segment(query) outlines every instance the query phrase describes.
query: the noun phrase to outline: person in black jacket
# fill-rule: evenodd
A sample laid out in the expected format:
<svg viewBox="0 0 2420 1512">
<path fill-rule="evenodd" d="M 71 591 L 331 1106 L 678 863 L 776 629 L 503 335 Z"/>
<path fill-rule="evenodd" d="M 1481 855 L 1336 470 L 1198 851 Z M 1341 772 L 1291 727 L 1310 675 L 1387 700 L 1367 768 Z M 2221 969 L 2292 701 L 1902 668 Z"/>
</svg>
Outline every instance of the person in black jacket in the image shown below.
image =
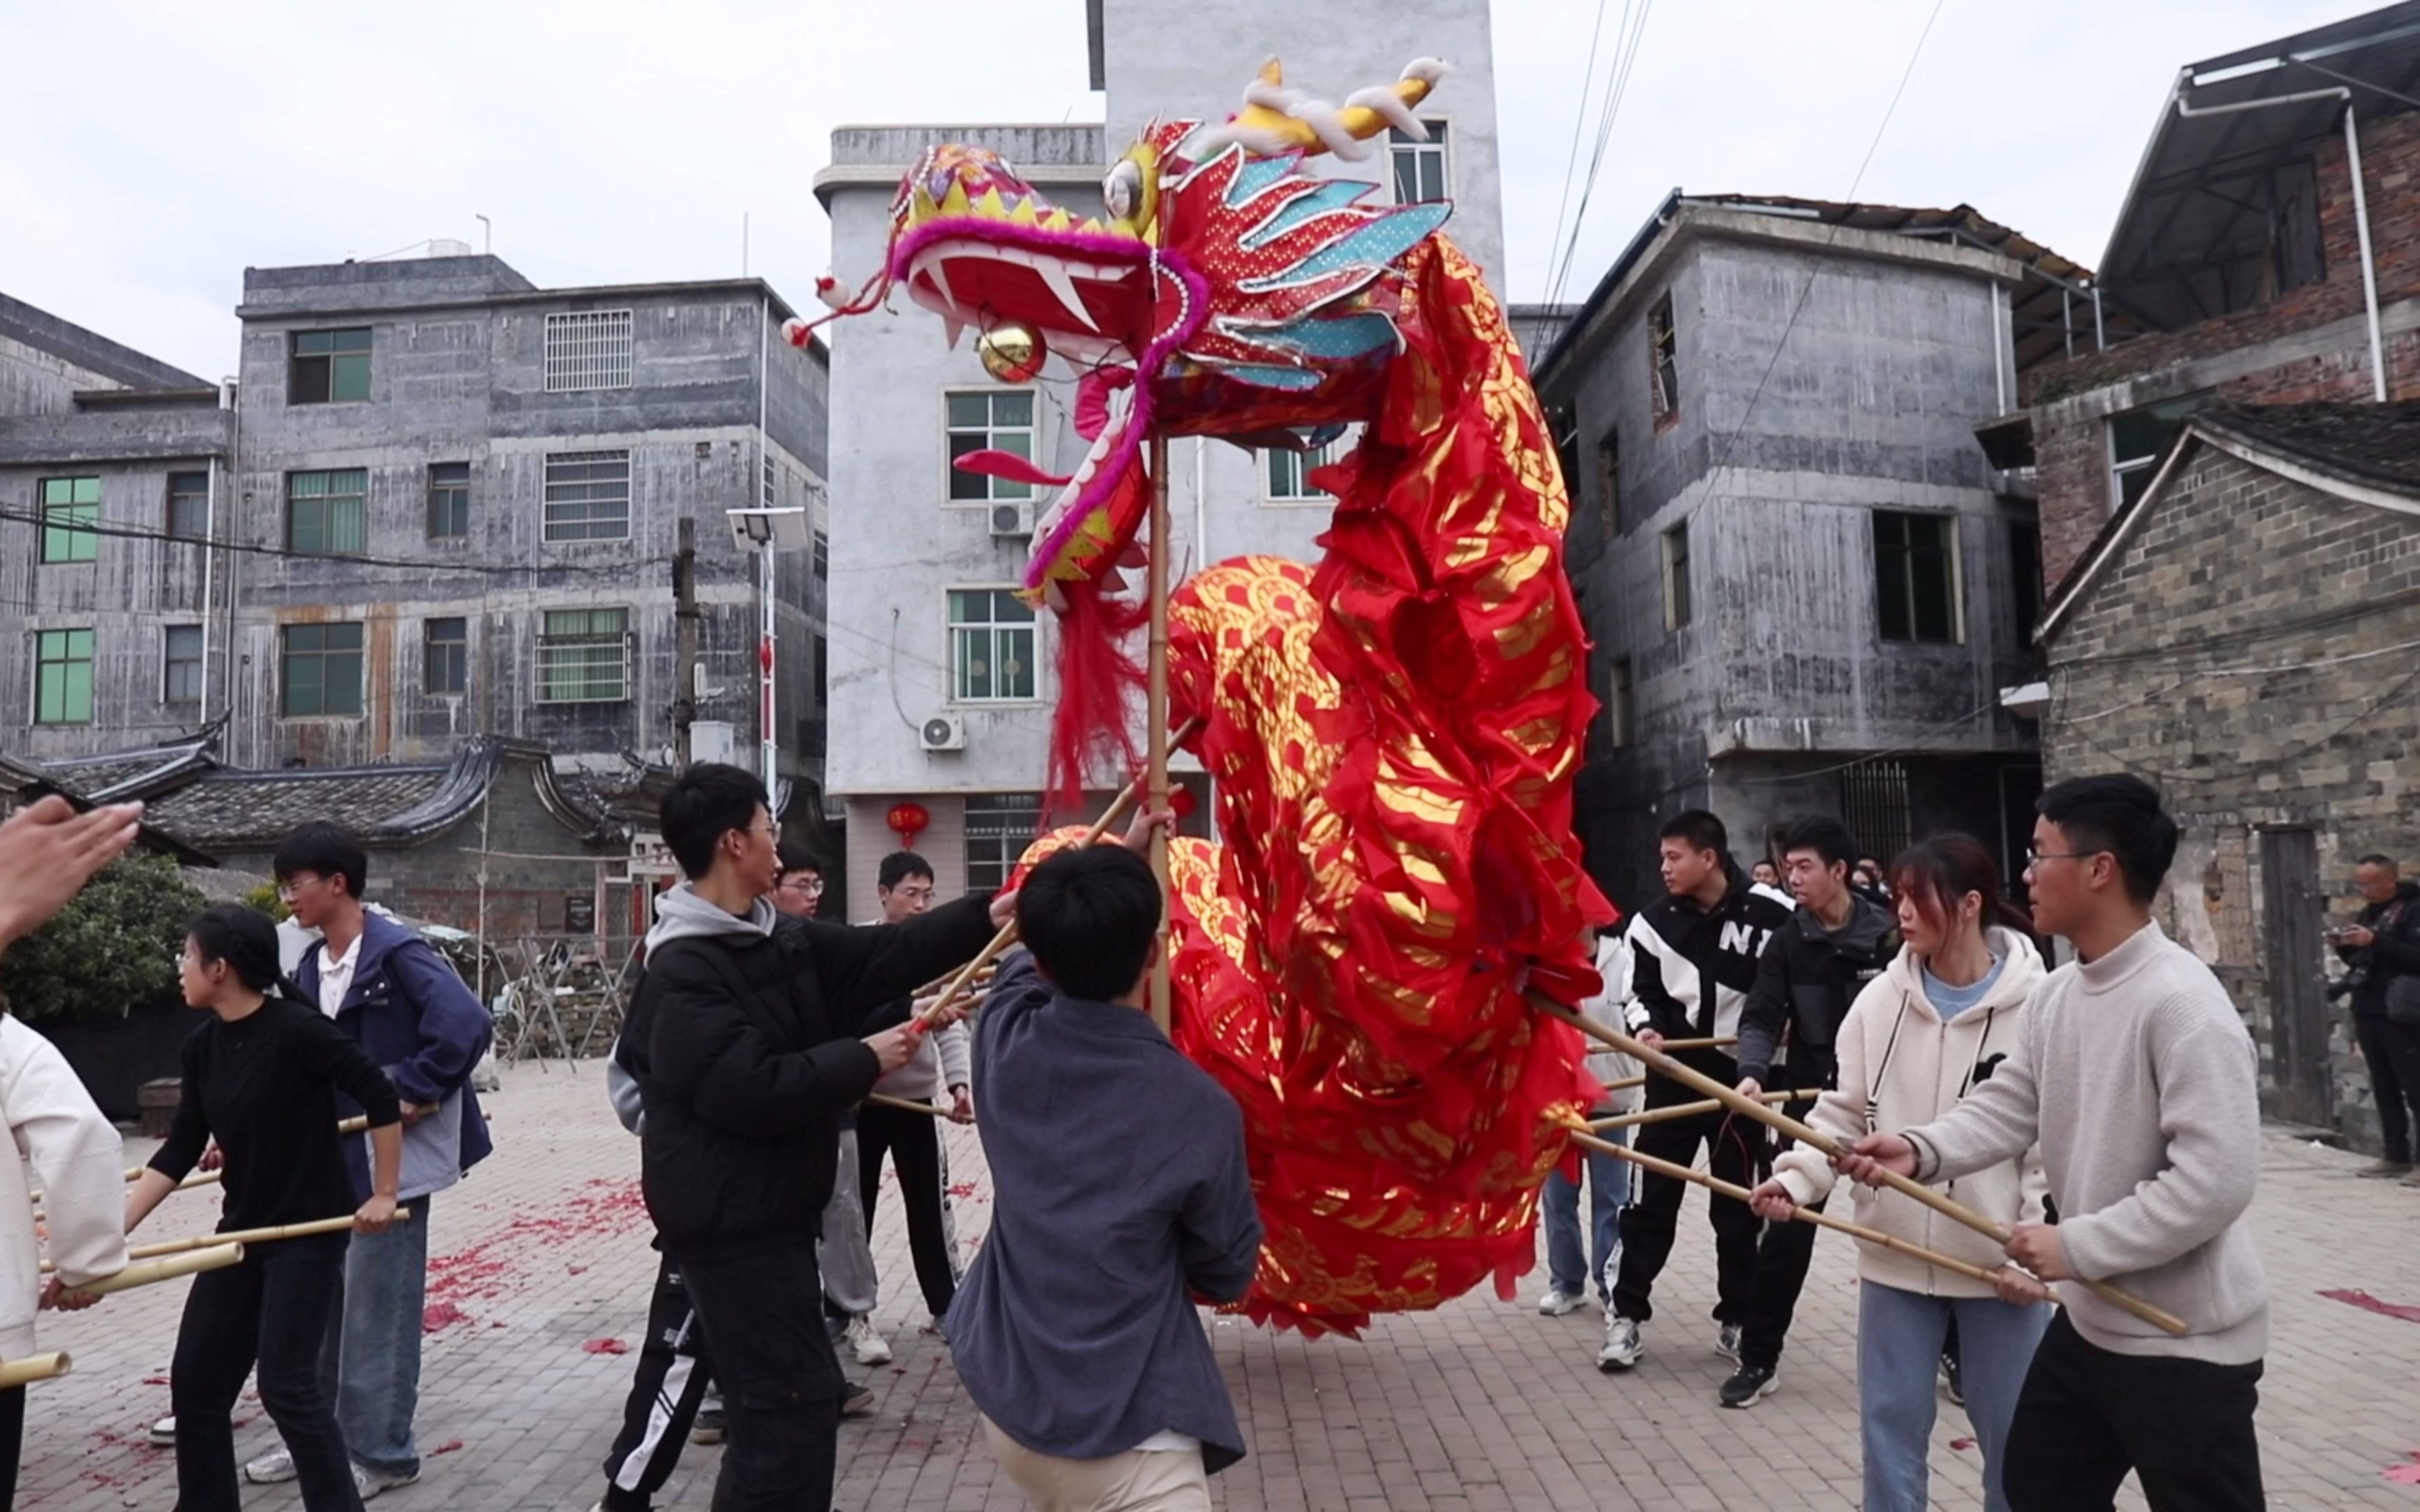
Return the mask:
<svg viewBox="0 0 2420 1512">
<path fill-rule="evenodd" d="M 1899 934 L 1892 910 L 1854 890 L 1850 879 L 1855 843 L 1843 825 L 1830 818 L 1811 818 L 1792 825 L 1782 840 L 1784 872 L 1798 906 L 1766 948 L 1741 1015 L 1737 1058 L 1742 1094 L 1757 1098 L 1770 1085 L 1791 1089 L 1830 1089 L 1837 1078 L 1836 1035 L 1861 989 L 1884 972 L 1899 949 Z M 1744 1322 L 1737 1370 L 1721 1387 L 1717 1398 L 1726 1408 L 1750 1408 L 1776 1384 L 1778 1359 L 1811 1258 L 1815 1227 L 1805 1223 L 1786 1222 L 1767 1225 L 1759 1246 Z M 1811 1099 L 1788 1103 L 1789 1116 L 1804 1121 L 1814 1107 Z"/>
<path fill-rule="evenodd" d="M 2420 1027 L 2394 1024 L 2385 1012 L 2388 984 L 2397 976 L 2420 976 L 2420 884 L 2399 879 L 2397 865 L 2387 856 L 2373 854 L 2363 856 L 2354 869 L 2355 887 L 2366 902 L 2356 924 L 2329 933 L 2348 967 L 2356 1038 L 2371 1077 L 2383 1144 L 2381 1158 L 2357 1174 L 2374 1178 L 2403 1178 L 2413 1185 L 2412 1129 L 2420 1117 Z"/>
<path fill-rule="evenodd" d="M 1753 884 L 1728 853 L 1728 833 L 1720 818 L 1702 810 L 1686 810 L 1666 824 L 1659 834 L 1660 870 L 1668 895 L 1634 916 L 1628 931 L 1634 965 L 1633 997 L 1625 1015 L 1633 1035 L 1652 1047 L 1665 1040 L 1734 1036 L 1766 942 L 1790 919 L 1791 906 L 1781 894 Z M 1672 1248 L 1684 1182 L 1647 1172 L 1637 1198 L 1621 1215 L 1621 1259 L 1597 1364 L 1606 1371 L 1629 1369 L 1644 1355 L 1640 1327 L 1653 1316 L 1650 1292 Z M 1638 1126 L 1637 1149 L 1683 1165 L 1694 1163 L 1699 1145 L 1710 1145 L 1713 1174 L 1748 1187 L 1762 1147 L 1761 1126 L 1714 1112 Z M 1717 1196 L 1709 1206 L 1717 1244 L 1717 1351 L 1736 1358 L 1755 1260 L 1759 1222 L 1744 1203 Z M 1740 1076 L 1735 1058 L 1720 1047 L 1681 1051 L 1675 1058 L 1727 1084 Z M 1646 1088 L 1649 1109 L 1700 1100 L 1679 1083 L 1651 1076 Z"/>
<path fill-rule="evenodd" d="M 736 766 L 706 763 L 687 770 L 661 799 L 659 829 L 689 881 L 664 893 L 616 1055 L 640 1089 L 644 1194 L 664 1254 L 678 1265 L 724 1394 L 728 1439 L 712 1504 L 717 1512 L 779 1508 L 820 1512 L 830 1505 L 843 1381 L 823 1316 L 816 1243 L 836 1172 L 838 1113 L 863 1099 L 880 1074 L 906 1062 L 922 1038 L 902 1001 L 921 984 L 973 958 L 1015 908 L 1013 895 L 963 899 L 896 927 L 854 929 L 781 916 L 761 895 L 775 883 L 777 834 L 759 781 Z"/>
</svg>

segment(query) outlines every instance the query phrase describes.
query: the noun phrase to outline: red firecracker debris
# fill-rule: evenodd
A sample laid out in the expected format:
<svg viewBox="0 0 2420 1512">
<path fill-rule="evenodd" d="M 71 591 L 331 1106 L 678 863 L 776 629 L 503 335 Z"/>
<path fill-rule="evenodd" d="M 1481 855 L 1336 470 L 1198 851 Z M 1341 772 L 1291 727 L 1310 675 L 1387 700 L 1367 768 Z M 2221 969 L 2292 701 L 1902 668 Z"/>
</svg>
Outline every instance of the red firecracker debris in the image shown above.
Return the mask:
<svg viewBox="0 0 2420 1512">
<path fill-rule="evenodd" d="M 1951 1440 L 1949 1446 L 1955 1451 L 1962 1452 L 1973 1449 L 1978 1442 L 1973 1437 L 1962 1437 Z"/>
<path fill-rule="evenodd" d="M 450 1302 L 435 1302 L 424 1307 L 423 1325 L 425 1334 L 437 1332 L 444 1328 L 469 1320 L 458 1306 Z"/>
<path fill-rule="evenodd" d="M 628 1352 L 628 1347 L 622 1340 L 608 1337 L 589 1340 L 582 1345 L 584 1351 L 593 1354 L 621 1355 Z"/>
<path fill-rule="evenodd" d="M 2420 1322 L 2420 1306 L 2386 1303 L 2358 1289 L 2321 1290 L 2320 1296 L 2381 1315 L 2408 1321 Z"/>
<path fill-rule="evenodd" d="M 455 1439 L 439 1445 L 428 1452 L 433 1456 L 440 1456 L 460 1451 L 464 1446 L 463 1441 Z"/>
</svg>

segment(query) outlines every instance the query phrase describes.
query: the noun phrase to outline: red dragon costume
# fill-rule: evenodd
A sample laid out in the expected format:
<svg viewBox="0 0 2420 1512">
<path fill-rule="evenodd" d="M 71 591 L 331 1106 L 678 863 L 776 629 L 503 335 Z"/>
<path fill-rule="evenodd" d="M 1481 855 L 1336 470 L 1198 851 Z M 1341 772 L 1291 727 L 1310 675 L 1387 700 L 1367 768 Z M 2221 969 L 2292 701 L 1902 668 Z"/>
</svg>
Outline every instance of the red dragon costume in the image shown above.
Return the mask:
<svg viewBox="0 0 2420 1512">
<path fill-rule="evenodd" d="M 1580 931 L 1614 914 L 1585 876 L 1571 826 L 1572 781 L 1590 716 L 1584 634 L 1559 555 L 1568 501 L 1540 409 L 1499 306 L 1472 265 L 1438 233 L 1447 205 L 1365 206 L 1371 186 L 1308 175 L 1303 158 L 1324 147 L 1349 156 L 1389 124 L 1419 132 L 1411 113 L 1444 69 L 1426 60 L 1334 110 L 1288 92 L 1273 61 L 1227 122 L 1155 124 L 1107 176 L 1105 218 L 1079 220 L 1044 199 L 994 153 L 962 145 L 931 149 L 899 187 L 888 264 L 841 313 L 876 308 L 892 290 L 996 341 L 1019 378 L 1052 353 L 1075 369 L 1087 455 L 1066 477 L 995 452 L 957 463 L 1057 490 L 1040 515 L 1024 592 L 1060 613 L 1061 696 L 1053 788 L 1072 788 L 1088 756 L 1124 743 L 1133 662 L 1123 642 L 1141 618 L 1117 569 L 1141 561 L 1152 436 L 1202 436 L 1298 448 L 1357 423 L 1358 448 L 1317 477 L 1340 499 L 1318 566 L 1251 556 L 1196 572 L 1171 600 L 1171 721 L 1204 720 L 1193 748 L 1213 777 L 1222 843 L 1183 839 L 1173 845 L 1174 1041 L 1239 1102 L 1267 1238 L 1246 1313 L 1309 1333 L 1355 1331 L 1378 1312 L 1431 1307 L 1492 1278 L 1503 1293 L 1532 1264 L 1538 1185 L 1565 1151 L 1563 1122 L 1595 1101 L 1575 1033 L 1533 1010 L 1528 992 L 1575 1003 L 1596 984 Z"/>
</svg>

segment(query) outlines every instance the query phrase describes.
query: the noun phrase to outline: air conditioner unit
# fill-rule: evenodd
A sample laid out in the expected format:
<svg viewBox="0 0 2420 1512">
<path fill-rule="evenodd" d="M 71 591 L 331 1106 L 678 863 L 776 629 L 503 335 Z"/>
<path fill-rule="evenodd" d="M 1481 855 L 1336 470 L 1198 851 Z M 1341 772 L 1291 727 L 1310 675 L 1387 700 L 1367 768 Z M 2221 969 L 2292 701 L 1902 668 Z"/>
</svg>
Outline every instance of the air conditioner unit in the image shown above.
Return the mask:
<svg viewBox="0 0 2420 1512">
<path fill-rule="evenodd" d="M 923 748 L 928 752 L 963 750 L 968 743 L 963 717 L 944 714 L 931 716 L 923 721 L 920 733 Z"/>
<path fill-rule="evenodd" d="M 1029 539 L 1035 533 L 1034 508 L 1031 501 L 995 503 L 991 506 L 989 534 L 995 538 L 1013 538 Z"/>
</svg>

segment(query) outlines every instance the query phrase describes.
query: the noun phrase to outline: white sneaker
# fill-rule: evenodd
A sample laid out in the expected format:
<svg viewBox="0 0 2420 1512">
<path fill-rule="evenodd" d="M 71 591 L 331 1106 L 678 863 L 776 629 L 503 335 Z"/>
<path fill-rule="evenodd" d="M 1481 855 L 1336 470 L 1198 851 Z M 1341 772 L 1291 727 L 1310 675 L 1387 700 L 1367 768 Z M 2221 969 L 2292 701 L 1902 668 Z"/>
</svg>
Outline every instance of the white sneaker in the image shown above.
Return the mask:
<svg viewBox="0 0 2420 1512">
<path fill-rule="evenodd" d="M 279 1484 L 294 1480 L 298 1474 L 289 1452 L 282 1448 L 247 1462 L 244 1466 L 244 1477 L 254 1485 Z"/>
<path fill-rule="evenodd" d="M 157 1445 L 173 1446 L 176 1441 L 176 1418 L 173 1414 L 162 1418 L 153 1423 L 148 1431 L 148 1441 Z"/>
<path fill-rule="evenodd" d="M 1643 1356 L 1644 1350 L 1640 1325 L 1633 1320 L 1620 1317 L 1608 1311 L 1606 1316 L 1605 1339 L 1597 1359 L 1600 1369 L 1608 1373 L 1633 1368 Z"/>
<path fill-rule="evenodd" d="M 860 1316 L 849 1319 L 844 1338 L 850 1345 L 857 1364 L 870 1366 L 890 1364 L 893 1357 L 890 1346 L 874 1327 L 869 1317 Z"/>
<path fill-rule="evenodd" d="M 416 1483 L 420 1476 L 417 1470 L 406 1474 L 396 1474 L 368 1470 L 355 1463 L 350 1469 L 360 1500 L 365 1502 L 376 1497 L 387 1489 L 403 1488 Z"/>
<path fill-rule="evenodd" d="M 1537 1305 L 1540 1315 L 1560 1318 L 1577 1310 L 1585 1304 L 1585 1296 L 1549 1288 Z"/>
</svg>

